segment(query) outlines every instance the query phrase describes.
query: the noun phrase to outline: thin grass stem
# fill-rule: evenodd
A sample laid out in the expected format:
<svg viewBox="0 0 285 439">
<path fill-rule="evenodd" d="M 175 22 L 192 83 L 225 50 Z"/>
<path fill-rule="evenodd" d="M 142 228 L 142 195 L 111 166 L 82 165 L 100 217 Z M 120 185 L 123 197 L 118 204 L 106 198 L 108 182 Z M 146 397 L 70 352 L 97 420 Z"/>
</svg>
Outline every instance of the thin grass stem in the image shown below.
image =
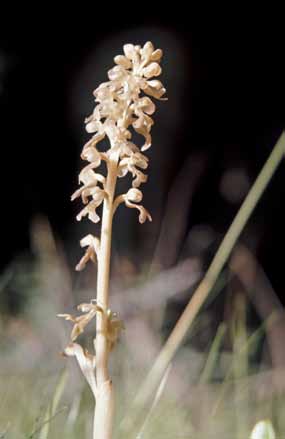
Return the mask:
<svg viewBox="0 0 285 439">
<path fill-rule="evenodd" d="M 194 320 L 216 282 L 236 243 L 262 195 L 267 187 L 284 156 L 285 152 L 285 132 L 283 132 L 268 158 L 240 208 L 219 247 L 204 277 L 197 288 L 166 342 L 159 354 L 152 368 L 137 395 L 134 405 L 140 411 L 146 404 L 151 396 L 155 391 L 168 365 L 172 360 Z M 131 425 L 132 427 L 137 420 L 136 416 L 133 416 L 133 420 L 121 423 L 123 431 Z"/>
</svg>

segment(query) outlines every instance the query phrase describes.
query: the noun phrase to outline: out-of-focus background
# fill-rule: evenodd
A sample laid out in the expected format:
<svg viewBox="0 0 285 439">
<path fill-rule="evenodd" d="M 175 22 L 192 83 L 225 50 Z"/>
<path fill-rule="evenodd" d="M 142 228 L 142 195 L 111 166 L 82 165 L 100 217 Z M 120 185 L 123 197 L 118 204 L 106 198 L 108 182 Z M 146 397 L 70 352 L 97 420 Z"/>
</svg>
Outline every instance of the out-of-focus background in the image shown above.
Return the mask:
<svg viewBox="0 0 285 439">
<path fill-rule="evenodd" d="M 117 426 L 130 409 L 136 391 L 201 278 L 244 198 L 284 127 L 284 37 L 277 13 L 262 20 L 256 16 L 231 14 L 225 19 L 217 13 L 217 18 L 208 13 L 164 17 L 152 11 L 152 5 L 133 4 L 127 13 L 123 4 L 117 12 L 109 5 L 94 7 L 83 5 L 69 8 L 62 17 L 55 11 L 12 11 L 2 16 L 0 34 L 1 214 L 0 291 L 0 437 L 14 438 L 29 437 L 90 437 L 92 406 L 90 394 L 73 361 L 60 358 L 60 354 L 68 339 L 69 324 L 55 319 L 58 312 L 74 311 L 76 304 L 95 296 L 96 267 L 89 266 L 83 273 L 75 273 L 74 267 L 82 253 L 78 240 L 95 229 L 89 221 L 75 222 L 80 203 L 70 203 L 70 196 L 77 187 L 77 176 L 83 164 L 80 160 L 81 149 L 88 137 L 84 130 L 84 118 L 92 112 L 94 105 L 92 91 L 102 82 L 125 43 L 141 44 L 149 40 L 164 51 L 162 81 L 167 89 L 168 102 L 157 102 L 152 148 L 146 153 L 150 159 L 149 178 L 143 189 L 145 206 L 151 211 L 153 222 L 140 226 L 135 212 L 120 207 L 115 219 L 112 251 L 111 304 L 125 320 L 126 329 L 113 356 L 112 371 L 118 390 Z M 284 312 L 285 288 L 283 251 L 285 243 L 284 223 L 285 167 L 282 163 L 240 239 L 211 296 L 174 360 L 161 399 L 144 428 L 145 437 L 229 437 L 245 438 L 258 419 L 271 418 L 280 437 L 285 431 L 282 399 L 285 388 Z M 56 389 L 59 396 L 53 413 L 50 408 Z M 69 375 L 61 374 L 66 366 Z"/>
</svg>

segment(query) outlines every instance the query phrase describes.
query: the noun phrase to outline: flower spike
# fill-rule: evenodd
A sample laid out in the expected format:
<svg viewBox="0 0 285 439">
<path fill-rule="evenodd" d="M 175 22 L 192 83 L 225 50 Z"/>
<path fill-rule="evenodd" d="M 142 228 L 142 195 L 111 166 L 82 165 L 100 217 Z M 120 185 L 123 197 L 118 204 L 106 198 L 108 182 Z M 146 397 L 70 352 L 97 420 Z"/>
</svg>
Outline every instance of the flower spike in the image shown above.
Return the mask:
<svg viewBox="0 0 285 439">
<path fill-rule="evenodd" d="M 87 132 L 94 135 L 84 146 L 80 157 L 90 163 L 79 173 L 79 183 L 81 187 L 74 192 L 70 199 L 74 200 L 80 197 L 85 206 L 76 217 L 79 222 L 86 215 L 92 223 L 97 223 L 101 220 L 96 210 L 109 196 L 106 186 L 106 177 L 100 172 L 94 170 L 101 166 L 102 161 L 106 162 L 108 172 L 111 158 L 114 158 L 117 170 L 117 177 L 123 177 L 130 173 L 133 179 L 132 188 L 137 190 L 148 179 L 144 171 L 148 168 L 148 159 L 142 152 L 150 148 L 152 140 L 151 135 L 151 129 L 154 123 L 152 117 L 156 108 L 152 98 L 163 100 L 166 91 L 161 81 L 157 79 L 161 72 L 160 62 L 162 57 L 162 50 L 154 48 L 152 42 L 146 42 L 143 46 L 128 44 L 124 45 L 122 54 L 118 55 L 114 58 L 115 66 L 108 71 L 108 81 L 103 83 L 93 92 L 96 104 L 93 112 L 85 121 Z M 135 192 L 130 192 L 116 198 L 112 209 L 113 213 L 122 201 L 127 207 L 139 209 L 139 222 L 151 221 L 151 217 L 148 211 L 131 197 Z M 81 271 L 89 260 L 96 262 L 96 250 L 93 242 L 82 244 L 88 247 L 85 254 L 75 269 Z M 131 142 L 132 129 L 143 137 L 144 141 L 140 147 Z M 101 152 L 98 148 L 102 141 L 109 140 L 109 149 Z"/>
<path fill-rule="evenodd" d="M 147 220 L 152 221 L 150 213 L 141 205 L 143 194 L 139 188 L 147 181 L 146 171 L 150 162 L 143 152 L 150 148 L 152 143 L 151 130 L 154 123 L 153 117 L 156 107 L 153 98 L 163 101 L 166 90 L 163 85 L 157 78 L 161 73 L 162 50 L 154 48 L 152 42 L 146 42 L 143 46 L 130 44 L 123 45 L 123 53 L 114 58 L 115 66 L 108 71 L 108 80 L 97 87 L 93 93 L 96 104 L 92 114 L 85 119 L 86 131 L 93 136 L 83 147 L 81 157 L 86 163 L 78 177 L 79 188 L 72 194 L 71 201 L 81 199 L 83 206 L 75 218 L 79 221 L 86 217 L 93 223 L 98 223 L 102 215 L 102 223 L 100 240 L 90 233 L 80 241 L 80 245 L 85 248 L 85 252 L 76 266 L 77 271 L 83 270 L 89 261 L 97 264 L 97 298 L 78 306 L 79 315 L 63 314 L 58 315 L 73 324 L 69 343 L 64 352 L 65 356 L 74 356 L 96 399 L 93 439 L 111 439 L 113 422 L 112 409 L 114 400 L 112 382 L 108 368 L 109 356 L 117 341 L 124 326 L 123 322 L 109 309 L 109 289 L 110 255 L 113 217 L 117 208 L 122 202 L 127 207 L 139 210 L 139 222 L 143 223 Z M 94 356 L 76 342 L 78 337 L 83 334 L 87 326 L 96 321 L 96 336 L 93 336 Z M 131 188 L 125 193 L 115 197 L 117 179 L 125 176 L 129 173 L 132 179 Z M 135 144 L 132 137 L 138 133 L 142 139 L 139 145 Z M 96 211 L 102 208 L 102 213 Z"/>
</svg>

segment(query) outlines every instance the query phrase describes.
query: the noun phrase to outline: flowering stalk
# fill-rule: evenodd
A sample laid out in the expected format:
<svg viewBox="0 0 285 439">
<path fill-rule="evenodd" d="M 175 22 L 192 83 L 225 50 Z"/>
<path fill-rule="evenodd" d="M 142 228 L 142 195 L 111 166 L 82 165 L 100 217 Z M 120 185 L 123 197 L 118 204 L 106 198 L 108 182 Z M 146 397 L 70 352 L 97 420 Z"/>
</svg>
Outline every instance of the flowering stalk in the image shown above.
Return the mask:
<svg viewBox="0 0 285 439">
<path fill-rule="evenodd" d="M 148 166 L 148 159 L 141 151 L 147 150 L 151 145 L 151 128 L 154 122 L 150 116 L 155 112 L 155 106 L 149 96 L 160 100 L 166 91 L 161 82 L 152 78 L 161 75 L 160 61 L 163 53 L 160 49 L 155 50 L 151 42 L 147 42 L 143 47 L 130 44 L 124 45 L 124 55 L 116 56 L 114 60 L 116 64 L 108 73 L 109 81 L 101 84 L 94 92 L 95 100 L 98 104 L 95 108 L 92 115 L 86 119 L 86 130 L 94 135 L 83 148 L 81 158 L 89 163 L 79 174 L 79 183 L 83 184 L 72 196 L 72 201 L 80 196 L 85 206 L 77 216 L 79 221 L 86 216 L 94 223 L 101 221 L 96 210 L 103 203 L 101 235 L 99 239 L 90 234 L 81 240 L 80 245 L 87 248 L 82 258 L 76 267 L 78 271 L 82 270 L 89 260 L 98 263 L 97 288 L 97 298 L 78 306 L 82 314 L 77 317 L 67 314 L 58 315 L 74 323 L 70 343 L 65 350 L 66 356 L 75 356 L 96 400 L 94 420 L 93 439 L 110 439 L 112 435 L 113 421 L 113 388 L 108 369 L 109 355 L 124 325 L 109 308 L 109 287 L 112 223 L 114 214 L 119 205 L 123 203 L 128 207 L 139 210 L 139 222 L 151 221 L 150 213 L 140 204 L 143 196 L 139 188 L 148 178 L 143 172 Z M 78 336 L 84 332 L 85 328 L 96 316 L 96 336 L 94 340 L 94 355 L 88 352 L 75 342 Z M 132 186 L 127 193 L 115 196 L 117 177 L 123 177 L 130 172 L 133 178 Z M 133 130 L 144 137 L 144 143 L 140 148 L 130 141 Z M 109 150 L 102 152 L 98 151 L 97 146 L 106 137 L 110 145 Z M 106 165 L 107 171 L 106 177 L 94 171 L 103 161 Z"/>
</svg>

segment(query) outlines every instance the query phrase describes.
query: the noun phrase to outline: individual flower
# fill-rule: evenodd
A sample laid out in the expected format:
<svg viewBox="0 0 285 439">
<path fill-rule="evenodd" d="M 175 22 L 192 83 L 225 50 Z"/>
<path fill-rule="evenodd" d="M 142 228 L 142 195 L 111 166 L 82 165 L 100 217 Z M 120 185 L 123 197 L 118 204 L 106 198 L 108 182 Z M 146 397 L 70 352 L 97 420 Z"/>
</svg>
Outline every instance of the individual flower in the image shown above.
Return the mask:
<svg viewBox="0 0 285 439">
<path fill-rule="evenodd" d="M 86 250 L 84 255 L 79 262 L 76 267 L 76 270 L 79 271 L 83 270 L 85 267 L 87 262 L 90 260 L 95 263 L 97 259 L 97 257 L 100 247 L 100 242 L 98 238 L 93 236 L 94 235 L 89 234 L 80 241 L 80 246 L 83 247 L 87 247 L 87 250 Z"/>
<path fill-rule="evenodd" d="M 124 326 L 123 322 L 118 318 L 117 313 L 113 312 L 108 308 L 106 312 L 97 304 L 96 300 L 93 300 L 89 303 L 82 303 L 76 308 L 83 314 L 79 316 L 74 316 L 70 314 L 58 314 L 58 317 L 64 318 L 65 320 L 70 321 L 74 324 L 70 337 L 71 343 L 67 347 L 64 352 L 67 355 L 76 355 L 79 362 L 78 355 L 81 359 L 83 354 L 88 360 L 92 360 L 93 367 L 95 367 L 95 356 L 91 356 L 87 351 L 83 351 L 80 345 L 74 342 L 84 331 L 86 327 L 96 316 L 99 311 L 106 320 L 106 328 L 107 334 L 106 334 L 109 345 L 109 350 L 112 350 Z"/>
<path fill-rule="evenodd" d="M 89 303 L 85 303 L 78 305 L 77 309 L 83 313 L 83 314 L 79 316 L 75 316 L 68 314 L 58 314 L 58 317 L 62 317 L 66 320 L 73 322 L 74 324 L 70 338 L 73 343 L 84 331 L 86 327 L 89 323 L 95 316 L 97 312 L 103 312 L 101 307 L 97 305 L 96 301 L 93 300 Z"/>
<path fill-rule="evenodd" d="M 150 213 L 142 206 L 138 204 L 137 203 L 141 202 L 143 197 L 142 193 L 139 189 L 135 188 L 131 188 L 126 194 L 121 195 L 116 198 L 114 203 L 113 210 L 114 214 L 119 205 L 124 202 L 126 206 L 126 207 L 133 208 L 137 209 L 139 212 L 139 222 L 144 223 L 147 219 L 152 222 L 152 219 Z"/>
<path fill-rule="evenodd" d="M 92 222 L 96 223 L 100 221 L 100 218 L 97 213 L 96 210 L 102 203 L 104 199 L 106 196 L 106 192 L 98 187 L 97 186 L 94 188 L 92 188 L 92 200 L 88 203 L 86 207 L 84 207 L 76 217 L 77 221 L 81 221 L 82 217 L 87 216 Z M 88 191 L 89 188 L 84 187 L 85 190 Z M 85 195 L 87 198 L 88 192 L 85 192 Z"/>
<path fill-rule="evenodd" d="M 146 169 L 148 165 L 148 158 L 139 152 L 135 152 L 128 157 L 124 157 L 120 162 L 118 169 L 118 177 L 124 177 L 129 171 L 135 179 L 132 181 L 132 186 L 136 188 L 140 186 L 142 182 L 143 183 L 147 181 L 147 176 L 137 168 Z"/>
<path fill-rule="evenodd" d="M 131 188 L 123 197 L 124 197 L 125 206 L 139 210 L 139 221 L 140 223 L 144 223 L 147 219 L 150 221 L 152 221 L 151 215 L 149 213 L 143 206 L 136 204 L 142 201 L 143 196 L 141 191 L 135 188 Z"/>
<path fill-rule="evenodd" d="M 105 178 L 100 174 L 93 172 L 94 165 L 95 164 L 91 163 L 81 171 L 79 175 L 79 183 L 83 183 L 83 186 L 73 193 L 71 199 L 72 201 L 78 197 L 81 196 L 83 203 L 87 204 L 89 200 L 88 198 L 91 197 L 95 199 L 98 195 L 98 191 L 97 184 L 99 181 L 104 187 L 105 182 Z"/>
<path fill-rule="evenodd" d="M 142 84 L 142 90 L 148 95 L 153 97 L 157 99 L 161 99 L 161 97 L 165 94 L 166 90 L 163 86 L 163 84 L 158 80 L 149 80 L 151 81 L 146 81 L 146 82 Z"/>
<path fill-rule="evenodd" d="M 134 121 L 132 125 L 135 130 L 137 133 L 142 135 L 145 139 L 145 143 L 142 145 L 141 150 L 144 151 L 150 148 L 152 139 L 150 134 L 151 128 L 153 124 L 154 123 L 152 118 L 142 112 L 141 112 L 140 116 Z"/>
<path fill-rule="evenodd" d="M 84 147 L 82 152 L 81 157 L 84 160 L 86 160 L 93 164 L 94 168 L 96 168 L 100 166 L 102 157 L 102 154 L 99 153 L 95 147 L 93 142 L 89 141 Z"/>
</svg>

